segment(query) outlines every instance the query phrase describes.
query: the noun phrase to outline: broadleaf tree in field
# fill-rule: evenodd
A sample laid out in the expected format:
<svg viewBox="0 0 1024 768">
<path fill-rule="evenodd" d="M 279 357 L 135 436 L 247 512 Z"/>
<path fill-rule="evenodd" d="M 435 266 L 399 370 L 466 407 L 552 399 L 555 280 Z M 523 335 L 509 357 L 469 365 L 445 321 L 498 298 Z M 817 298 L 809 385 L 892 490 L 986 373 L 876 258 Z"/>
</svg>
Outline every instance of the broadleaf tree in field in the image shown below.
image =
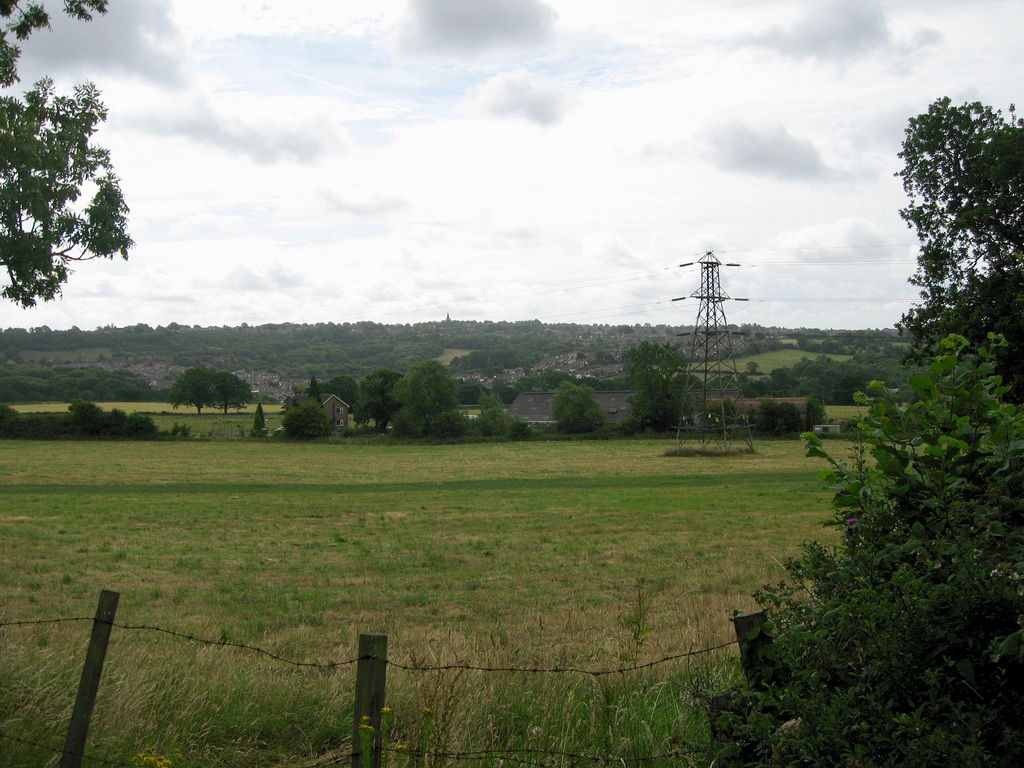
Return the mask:
<svg viewBox="0 0 1024 768">
<path fill-rule="evenodd" d="M 202 408 L 215 406 L 219 403 L 215 390 L 215 383 L 219 373 L 211 368 L 203 367 L 193 367 L 182 372 L 174 382 L 168 392 L 168 402 L 175 408 L 184 405 L 197 407 L 197 414 L 201 414 Z"/>
<path fill-rule="evenodd" d="M 229 372 L 219 371 L 213 378 L 212 387 L 217 406 L 222 408 L 226 416 L 229 408 L 240 409 L 252 401 L 252 393 L 250 385 L 236 375 Z"/>
<path fill-rule="evenodd" d="M 595 396 L 593 388 L 564 381 L 556 391 L 552 400 L 552 414 L 560 431 L 575 434 L 592 432 L 602 426 L 605 420 L 605 414 Z"/>
<path fill-rule="evenodd" d="M 978 102 L 954 106 L 948 97 L 933 102 L 927 112 L 910 119 L 900 155 L 905 165 L 899 174 L 911 202 L 899 213 L 916 230 L 921 243 L 917 270 L 910 282 L 921 288 L 922 303 L 907 312 L 898 325 L 914 337 L 914 362 L 927 360 L 947 333 L 962 333 L 975 349 L 986 343 L 988 332 L 1003 334 L 1008 344 L 998 352 L 997 365 L 1015 402 L 1024 402 L 1024 123 L 1011 108 L 1008 120 L 998 111 Z"/>
<path fill-rule="evenodd" d="M 431 435 L 438 431 L 449 432 L 454 419 L 450 414 L 459 413 L 458 384 L 444 364 L 437 360 L 428 360 L 411 367 L 409 371 L 395 386 L 395 396 L 403 405 L 395 417 L 396 426 L 401 423 L 402 431 L 410 435 Z"/>
<path fill-rule="evenodd" d="M 133 242 L 127 231 L 128 210 L 107 150 L 92 143 L 92 136 L 108 114 L 95 85 L 88 83 L 77 86 L 71 96 L 56 95 L 52 81 L 44 78 L 20 98 L 8 95 L 0 97 L 0 264 L 5 269 L 7 282 L 0 295 L 26 308 L 58 296 L 76 262 L 99 258 L 127 257 Z M 22 3 L 0 1 L 0 17 L 7 21 L 0 30 L 0 85 L 8 87 L 17 82 L 18 41 L 26 40 L 34 31 L 49 26 L 49 14 L 39 2 Z M 65 0 L 65 12 L 72 17 L 89 20 L 93 12 L 105 13 L 107 0 Z M 89 200 L 80 200 L 88 190 Z"/>
<path fill-rule="evenodd" d="M 360 401 L 355 412 L 355 420 L 360 424 L 374 423 L 376 429 L 383 433 L 387 432 L 395 413 L 402 407 L 401 401 L 396 397 L 395 390 L 397 384 L 403 377 L 403 373 L 385 368 L 379 368 L 362 378 L 359 382 Z"/>
<path fill-rule="evenodd" d="M 632 407 L 630 421 L 639 429 L 648 428 L 661 431 L 667 430 L 678 424 L 687 387 L 688 378 L 686 361 L 679 351 L 669 343 L 661 344 L 645 341 L 623 353 L 627 366 L 627 375 L 630 387 L 636 391 L 628 399 Z"/>
</svg>

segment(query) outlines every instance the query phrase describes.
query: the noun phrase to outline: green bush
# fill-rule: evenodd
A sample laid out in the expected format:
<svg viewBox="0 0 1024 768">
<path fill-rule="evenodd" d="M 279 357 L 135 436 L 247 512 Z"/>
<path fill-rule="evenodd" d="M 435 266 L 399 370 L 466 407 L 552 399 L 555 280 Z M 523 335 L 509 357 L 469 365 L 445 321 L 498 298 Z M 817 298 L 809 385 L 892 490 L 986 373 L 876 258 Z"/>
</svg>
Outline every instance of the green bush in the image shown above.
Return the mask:
<svg viewBox="0 0 1024 768">
<path fill-rule="evenodd" d="M 835 494 L 833 523 L 843 531 L 838 545 L 807 544 L 800 559 L 789 563 L 787 582 L 758 595 L 770 618 L 763 630 L 774 639 L 760 653 L 754 685 L 736 694 L 730 711 L 716 719 L 719 732 L 731 733 L 718 757 L 741 754 L 753 765 L 948 766 L 1018 766 L 1024 763 L 1024 509 L 1024 411 L 1000 400 L 1006 389 L 994 372 L 990 349 L 968 358 L 965 339 L 950 336 L 927 374 L 910 378 L 918 401 L 904 408 L 881 384 L 859 399 L 868 411 L 856 427 L 861 446 L 848 462 L 832 458 L 818 439 L 808 434 L 808 455 L 825 459 L 831 467 L 825 476 Z"/>
<path fill-rule="evenodd" d="M 284 415 L 282 423 L 285 437 L 291 439 L 308 440 L 330 436 L 332 429 L 331 423 L 319 401 L 311 398 L 301 404 L 289 409 Z"/>
<path fill-rule="evenodd" d="M 790 434 L 797 434 L 806 429 L 804 417 L 793 403 L 777 401 L 771 398 L 763 398 L 751 414 L 754 429 L 758 434 L 766 436 L 780 436 Z"/>
</svg>

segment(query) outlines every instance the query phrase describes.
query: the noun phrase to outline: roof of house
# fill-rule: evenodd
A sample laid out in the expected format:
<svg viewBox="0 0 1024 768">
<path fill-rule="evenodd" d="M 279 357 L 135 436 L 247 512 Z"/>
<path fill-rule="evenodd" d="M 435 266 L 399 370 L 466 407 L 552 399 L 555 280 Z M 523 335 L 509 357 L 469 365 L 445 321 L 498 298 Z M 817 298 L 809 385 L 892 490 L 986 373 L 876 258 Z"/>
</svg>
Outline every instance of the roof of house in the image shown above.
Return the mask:
<svg viewBox="0 0 1024 768">
<path fill-rule="evenodd" d="M 556 392 L 529 392 L 520 394 L 508 408 L 509 413 L 515 417 L 532 424 L 553 424 L 555 420 L 551 411 L 551 402 Z M 606 423 L 615 424 L 625 421 L 631 413 L 631 407 L 627 399 L 635 392 L 626 390 L 594 391 L 595 398 L 605 412 Z"/>
</svg>

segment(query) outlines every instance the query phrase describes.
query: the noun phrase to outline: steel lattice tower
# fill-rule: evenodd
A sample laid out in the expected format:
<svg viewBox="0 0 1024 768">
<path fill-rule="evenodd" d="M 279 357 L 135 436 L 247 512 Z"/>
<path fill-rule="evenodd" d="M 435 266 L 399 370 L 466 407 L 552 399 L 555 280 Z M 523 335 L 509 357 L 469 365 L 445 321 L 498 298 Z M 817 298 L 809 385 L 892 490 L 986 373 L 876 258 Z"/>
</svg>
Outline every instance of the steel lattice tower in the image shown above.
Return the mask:
<svg viewBox="0 0 1024 768">
<path fill-rule="evenodd" d="M 731 336 L 722 304 L 731 298 L 721 289 L 719 270 L 722 262 L 709 250 L 699 261 L 701 269 L 701 286 L 688 298 L 697 298 L 700 302 L 697 319 L 692 336 L 689 354 L 691 381 L 677 433 L 677 448 L 684 432 L 691 432 L 697 435 L 702 445 L 712 442 L 727 450 L 736 439 L 742 440 L 748 448 L 752 448 L 749 424 L 744 413 L 737 411 L 732 401 L 740 397 Z"/>
</svg>

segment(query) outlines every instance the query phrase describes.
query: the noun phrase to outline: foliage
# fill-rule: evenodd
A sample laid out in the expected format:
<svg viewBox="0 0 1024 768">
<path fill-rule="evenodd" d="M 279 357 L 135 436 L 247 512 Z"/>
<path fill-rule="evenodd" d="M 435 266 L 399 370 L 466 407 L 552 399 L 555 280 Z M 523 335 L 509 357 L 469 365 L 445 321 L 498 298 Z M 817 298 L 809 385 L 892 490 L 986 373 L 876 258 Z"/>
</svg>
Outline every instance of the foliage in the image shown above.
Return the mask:
<svg viewBox="0 0 1024 768">
<path fill-rule="evenodd" d="M 386 433 L 395 413 L 403 406 L 395 393 L 395 387 L 404 376 L 399 372 L 383 368 L 379 368 L 360 380 L 359 385 L 360 400 L 355 412 L 355 421 L 360 424 L 367 424 L 372 421 L 379 432 Z"/>
<path fill-rule="evenodd" d="M 750 414 L 754 429 L 758 434 L 769 436 L 795 435 L 803 431 L 806 427 L 804 418 L 797 407 L 791 402 L 780 402 L 770 398 L 761 399 L 759 404 Z"/>
<path fill-rule="evenodd" d="M 57 297 L 75 262 L 96 258 L 126 257 L 133 243 L 126 230 L 128 209 L 106 150 L 90 144 L 91 137 L 107 115 L 94 84 L 77 85 L 73 96 L 55 96 L 52 81 L 43 79 L 21 99 L 10 96 L 0 97 L 0 189 L 0 263 L 6 270 L 9 283 L 1 295 L 26 308 Z M 94 189 L 93 196 L 83 208 L 77 205 L 85 187 Z"/>
<path fill-rule="evenodd" d="M 963 333 L 974 348 L 985 344 L 988 332 L 1002 333 L 1009 343 L 998 352 L 997 369 L 1011 388 L 1010 397 L 1015 402 L 1024 402 L 1024 306 L 1019 298 L 1024 294 L 1024 124 L 1011 109 L 1008 121 L 1000 112 L 978 102 L 953 107 L 948 97 L 930 104 L 928 112 L 910 119 L 900 156 L 905 163 L 900 175 L 911 202 L 900 213 L 922 242 L 917 271 L 910 281 L 921 288 L 922 304 L 905 313 L 899 327 L 913 335 L 917 361 L 928 358 L 946 333 Z"/>
<path fill-rule="evenodd" d="M 811 430 L 815 425 L 827 423 L 828 419 L 828 415 L 825 406 L 816 395 L 810 395 L 807 399 L 807 408 L 804 425 L 807 430 Z"/>
<path fill-rule="evenodd" d="M 252 394 L 249 384 L 232 373 L 220 371 L 215 373 L 212 382 L 212 392 L 215 404 L 223 409 L 223 413 L 228 414 L 228 408 L 241 409 L 252 400 Z"/>
<path fill-rule="evenodd" d="M 429 434 L 436 437 L 449 439 L 463 437 L 469 430 L 470 422 L 466 415 L 457 409 L 440 413 L 430 419 Z"/>
<path fill-rule="evenodd" d="M 459 384 L 450 374 L 446 366 L 436 360 L 428 360 L 413 366 L 406 375 L 395 386 L 394 395 L 402 404 L 400 415 L 403 433 L 410 435 L 436 435 L 439 429 L 447 429 L 451 421 L 449 417 L 441 415 L 458 410 L 457 388 Z M 441 421 L 447 426 L 442 428 Z"/>
<path fill-rule="evenodd" d="M 552 400 L 552 414 L 560 431 L 572 434 L 593 432 L 604 423 L 605 415 L 591 388 L 587 386 L 564 382 L 558 387 Z"/>
<path fill-rule="evenodd" d="M 134 412 L 129 414 L 117 408 L 107 411 L 93 403 L 75 399 L 69 406 L 67 413 L 44 413 L 22 414 L 7 406 L 0 406 L 0 437 L 20 439 L 75 439 L 102 438 L 151 439 L 158 436 L 158 430 L 151 416 Z"/>
<path fill-rule="evenodd" d="M 483 437 L 503 437 L 509 434 L 513 420 L 504 404 L 498 396 L 492 393 L 487 393 L 482 400 L 479 414 L 475 422 L 476 428 Z"/>
<path fill-rule="evenodd" d="M 832 468 L 824 475 L 835 494 L 833 524 L 844 530 L 839 546 L 806 544 L 802 557 L 788 565 L 789 582 L 759 595 L 770 616 L 766 630 L 775 640 L 762 651 L 757 666 L 758 684 L 739 705 L 738 718 L 718 722 L 736 728 L 732 752 L 744 747 L 759 765 L 1012 766 L 1024 761 L 1024 700 L 1018 695 L 1024 680 L 1024 411 L 1000 401 L 1006 389 L 995 372 L 993 349 L 983 347 L 975 359 L 967 355 L 968 340 L 950 336 L 926 373 L 910 380 L 919 400 L 904 408 L 881 384 L 861 400 L 869 411 L 858 425 L 861 448 L 849 462 L 831 458 L 818 438 L 808 435 L 808 455 L 824 458 Z M 989 338 L 996 349 L 1006 342 Z"/>
<path fill-rule="evenodd" d="M 649 341 L 645 341 L 626 351 L 624 355 L 626 361 L 629 386 L 636 391 L 629 398 L 632 407 L 631 420 L 635 428 L 641 429 L 648 428 L 661 431 L 668 430 L 679 422 L 687 386 L 688 375 L 685 358 L 675 347 L 668 343 L 659 345 Z"/>
<path fill-rule="evenodd" d="M 334 394 L 353 409 L 357 408 L 360 400 L 359 391 L 359 385 L 356 379 L 349 375 L 342 374 L 333 377 L 321 384 L 321 391 L 326 395 Z"/>
<path fill-rule="evenodd" d="M 168 392 L 168 402 L 175 408 L 184 405 L 197 407 L 197 413 L 201 414 L 203 407 L 216 405 L 218 402 L 215 396 L 214 385 L 218 373 L 209 367 L 193 367 L 182 372 L 174 382 Z"/>
<path fill-rule="evenodd" d="M 332 429 L 331 423 L 321 403 L 311 398 L 285 412 L 282 423 L 285 437 L 290 439 L 307 440 L 330 436 Z"/>
<path fill-rule="evenodd" d="M 310 399 L 318 403 L 323 403 L 323 396 L 321 392 L 320 386 L 315 376 L 311 376 L 306 392 Z"/>
<path fill-rule="evenodd" d="M 69 402 L 75 399 L 106 402 L 149 402 L 156 399 L 156 394 L 147 381 L 138 375 L 124 370 L 108 370 L 92 368 L 14 364 L 0 365 L 0 402 L 30 403 L 35 402 Z"/>
<path fill-rule="evenodd" d="M 255 436 L 262 436 L 267 428 L 266 423 L 266 419 L 262 404 L 257 404 L 253 422 L 252 433 Z"/>
</svg>

